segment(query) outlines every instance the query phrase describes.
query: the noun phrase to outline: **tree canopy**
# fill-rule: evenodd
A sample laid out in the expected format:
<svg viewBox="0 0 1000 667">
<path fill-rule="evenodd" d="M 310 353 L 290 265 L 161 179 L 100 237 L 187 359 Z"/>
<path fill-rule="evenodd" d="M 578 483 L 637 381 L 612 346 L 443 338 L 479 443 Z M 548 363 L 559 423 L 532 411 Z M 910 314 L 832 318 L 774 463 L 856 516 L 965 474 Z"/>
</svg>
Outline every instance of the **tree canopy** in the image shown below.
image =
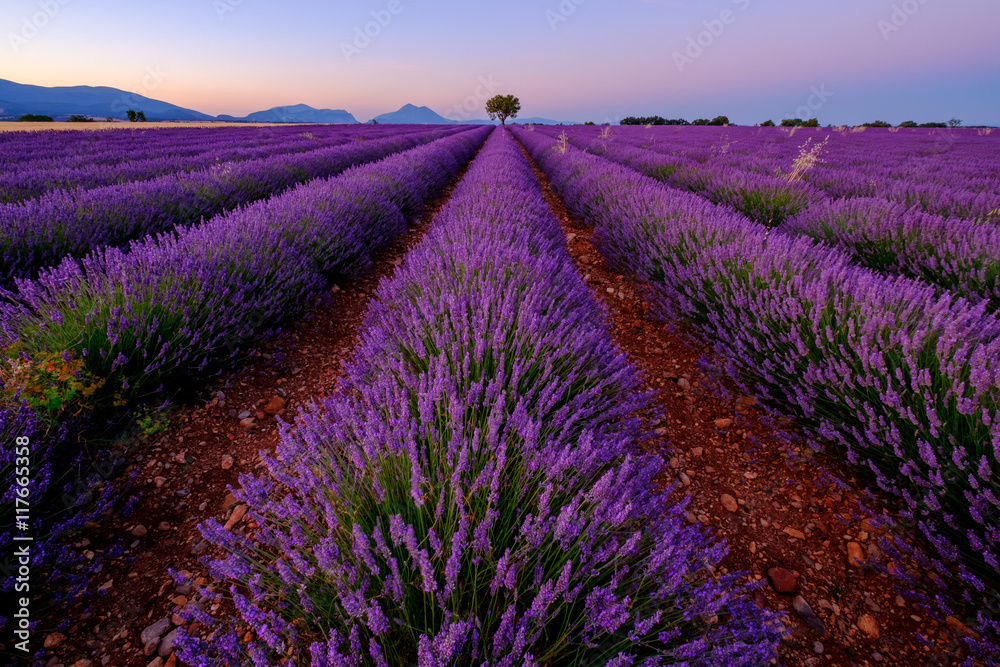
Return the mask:
<svg viewBox="0 0 1000 667">
<path fill-rule="evenodd" d="M 486 110 L 491 120 L 500 119 L 504 126 L 507 118 L 516 118 L 521 107 L 518 98 L 512 95 L 497 95 L 487 101 L 486 106 Z"/>
</svg>

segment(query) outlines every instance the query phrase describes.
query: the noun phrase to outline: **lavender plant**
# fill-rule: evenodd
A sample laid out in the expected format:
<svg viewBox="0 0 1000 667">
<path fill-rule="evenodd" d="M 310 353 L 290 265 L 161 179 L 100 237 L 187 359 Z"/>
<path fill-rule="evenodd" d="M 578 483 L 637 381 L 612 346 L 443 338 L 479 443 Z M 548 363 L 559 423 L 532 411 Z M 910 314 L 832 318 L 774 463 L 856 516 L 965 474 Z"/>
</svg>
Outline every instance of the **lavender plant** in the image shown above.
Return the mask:
<svg viewBox="0 0 1000 667">
<path fill-rule="evenodd" d="M 4 172 L 0 177 L 0 203 L 10 203 L 41 196 L 55 189 L 82 190 L 128 182 L 147 180 L 169 173 L 184 173 L 206 168 L 212 165 L 294 153 L 301 153 L 350 141 L 353 133 L 333 126 L 322 126 L 305 133 L 299 128 L 255 128 L 187 129 L 180 132 L 146 132 L 141 143 L 129 141 L 127 153 L 116 136 L 132 132 L 104 132 L 93 150 L 86 150 L 91 141 L 81 141 L 78 137 L 39 136 L 25 148 L 23 160 L 6 162 Z M 49 140 L 60 143 L 59 159 L 53 159 L 44 149 Z M 10 148 L 0 137 L 0 153 Z M 79 149 L 79 153 L 65 153 L 70 146 Z"/>
<path fill-rule="evenodd" d="M 69 449 L 68 425 L 46 425 L 26 403 L 15 398 L 13 402 L 0 404 L 0 484 L 5 489 L 0 498 L 0 586 L 3 603 L 0 609 L 0 628 L 4 628 L 6 639 L 0 653 L 19 655 L 12 649 L 14 615 L 20 607 L 18 601 L 25 597 L 31 600 L 32 620 L 46 609 L 76 598 L 87 590 L 88 572 L 100 566 L 100 558 L 90 562 L 67 547 L 64 540 L 85 525 L 116 505 L 117 499 L 110 485 L 102 485 L 93 465 L 99 461 Z M 22 576 L 20 556 L 15 553 L 26 547 L 28 553 L 27 580 Z M 15 541 L 16 537 L 28 537 L 31 541 Z M 120 510 L 128 512 L 127 504 Z"/>
<path fill-rule="evenodd" d="M 908 209 L 902 204 L 881 199 L 851 198 L 814 205 L 786 223 L 785 228 L 788 232 L 805 234 L 845 250 L 860 263 L 875 270 L 922 279 L 972 301 L 988 300 L 991 311 L 1000 308 L 1000 226 L 966 220 L 944 218 Z"/>
<path fill-rule="evenodd" d="M 279 155 L 236 163 L 216 164 L 199 171 L 169 174 L 149 180 L 78 191 L 55 190 L 28 202 L 0 207 L 0 285 L 9 286 L 14 278 L 34 278 L 41 268 L 55 266 L 66 256 L 79 257 L 104 246 L 118 247 L 132 240 L 186 226 L 246 204 L 261 200 L 311 180 L 331 177 L 353 166 L 373 162 L 393 153 L 418 146 L 458 131 L 447 129 L 388 136 L 374 141 L 354 141 L 297 154 Z"/>
<path fill-rule="evenodd" d="M 646 402 L 637 372 L 612 345 L 602 312 L 580 280 L 562 244 L 561 233 L 524 158 L 506 131 L 496 130 L 426 237 L 379 290 L 342 391 L 317 405 L 286 431 L 264 478 L 242 476 L 238 497 L 248 504 L 257 529 L 252 539 L 227 532 L 215 521 L 202 526 L 204 536 L 230 555 L 210 564 L 214 575 L 229 580 L 240 624 L 250 626 L 254 640 L 243 647 L 231 628 L 218 628 L 211 642 L 184 637 L 182 658 L 192 664 L 409 665 L 760 665 L 772 661 L 781 631 L 771 614 L 756 609 L 732 575 L 716 577 L 712 570 L 725 551 L 700 528 L 689 526 L 655 481 L 662 461 L 640 451 L 637 412 Z"/>
<path fill-rule="evenodd" d="M 401 187 L 414 188 L 408 213 L 433 191 L 441 190 L 458 168 L 457 156 L 467 161 L 488 130 L 480 127 L 350 171 L 338 178 L 314 182 L 281 196 L 190 227 L 131 244 L 128 252 L 106 247 L 78 261 L 67 258 L 60 266 L 43 271 L 36 281 L 20 281 L 17 293 L 0 294 L 0 337 L 5 345 L 17 343 L 21 354 L 31 358 L 40 353 L 69 353 L 82 360 L 89 375 L 104 382 L 98 393 L 106 402 L 139 400 L 156 392 L 189 384 L 192 377 L 212 372 L 246 346 L 304 307 L 307 299 L 325 284 L 324 276 L 362 268 L 369 253 L 405 228 L 405 218 L 393 198 Z M 379 174 L 408 175 L 409 179 L 380 180 Z"/>
<path fill-rule="evenodd" d="M 934 567 L 952 584 L 980 603 L 995 597 L 1000 586 L 1000 487 L 1000 319 L 984 303 L 972 304 L 912 279 L 886 277 L 851 265 L 849 256 L 834 249 L 765 228 L 691 194 L 673 190 L 608 161 L 576 151 L 561 154 L 550 137 L 517 133 L 573 210 L 588 212 L 603 251 L 616 265 L 634 272 L 650 285 L 665 317 L 686 319 L 712 341 L 717 352 L 728 358 L 744 386 L 779 410 L 799 417 L 808 434 L 836 446 L 849 462 L 869 471 L 878 486 L 901 500 L 903 517 L 911 519 L 936 555 Z M 963 594 L 952 591 L 952 599 L 959 602 Z"/>
</svg>

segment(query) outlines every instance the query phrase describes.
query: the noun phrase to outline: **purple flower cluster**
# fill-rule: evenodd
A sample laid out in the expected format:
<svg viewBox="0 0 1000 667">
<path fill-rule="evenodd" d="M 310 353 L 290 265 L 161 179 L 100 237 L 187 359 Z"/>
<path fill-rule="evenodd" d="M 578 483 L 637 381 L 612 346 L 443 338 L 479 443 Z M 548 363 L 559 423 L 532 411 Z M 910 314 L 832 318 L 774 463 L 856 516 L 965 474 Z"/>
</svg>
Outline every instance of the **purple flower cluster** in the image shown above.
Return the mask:
<svg viewBox="0 0 1000 667">
<path fill-rule="evenodd" d="M 109 470 L 110 464 L 102 453 L 95 458 L 86 453 L 69 451 L 68 424 L 45 428 L 27 404 L 14 402 L 10 405 L 0 405 L 0 485 L 4 490 L 0 499 L 0 549 L 3 562 L 0 589 L 3 604 L 0 608 L 0 629 L 11 622 L 19 599 L 26 596 L 33 600 L 32 607 L 36 616 L 44 607 L 54 606 L 73 599 L 84 593 L 88 585 L 88 572 L 100 568 L 101 556 L 90 562 L 66 546 L 65 538 L 114 507 L 116 500 L 110 484 L 100 486 L 100 470 Z M 28 547 L 30 555 L 30 589 L 18 591 L 19 562 L 14 556 L 15 548 Z M 18 498 L 26 504 L 27 514 L 16 511 Z M 30 542 L 14 542 L 15 536 L 30 537 Z M 27 497 L 20 495 L 20 488 L 27 488 Z"/>
<path fill-rule="evenodd" d="M 693 324 L 729 361 L 746 388 L 780 410 L 797 416 L 813 437 L 837 445 L 849 462 L 869 471 L 880 488 L 895 495 L 937 553 L 939 571 L 960 582 L 979 599 L 996 597 L 1000 578 L 1000 327 L 1000 321 L 985 302 L 971 304 L 912 279 L 887 277 L 850 264 L 850 256 L 805 237 L 793 237 L 765 228 L 693 194 L 669 188 L 620 165 L 571 149 L 564 152 L 544 133 L 516 131 L 570 208 L 597 226 L 597 239 L 605 255 L 649 284 L 666 317 L 682 318 Z"/>
<path fill-rule="evenodd" d="M 722 161 L 702 160 L 665 155 L 636 146 L 627 141 L 586 140 L 575 133 L 570 138 L 570 142 L 593 153 L 627 166 L 679 189 L 690 190 L 716 203 L 728 206 L 765 225 L 773 227 L 822 198 L 815 188 L 805 183 L 787 180 L 769 173 L 762 173 Z"/>
<path fill-rule="evenodd" d="M 571 143 L 620 162 L 627 159 L 634 168 L 677 187 L 691 189 L 715 200 L 714 188 L 725 183 L 729 175 L 749 174 L 795 180 L 812 186 L 812 192 L 831 198 L 854 197 L 880 197 L 938 216 L 1000 221 L 1000 177 L 996 157 L 1000 133 L 982 134 L 972 129 L 932 130 L 919 129 L 890 131 L 868 128 L 861 132 L 822 128 L 776 129 L 736 127 L 711 128 L 641 127 L 614 127 L 609 136 L 598 133 L 599 128 L 582 127 L 564 128 L 537 128 L 550 136 L 566 131 Z M 752 209 L 744 212 L 764 224 L 768 220 L 754 217 Z M 817 160 L 800 160 L 811 153 Z"/>
<path fill-rule="evenodd" d="M 374 163 L 350 169 L 337 178 L 312 182 L 284 194 L 189 227 L 131 243 L 127 251 L 105 247 L 78 261 L 67 257 L 60 266 L 43 270 L 36 281 L 20 281 L 17 293 L 0 294 L 0 343 L 18 342 L 24 353 L 67 351 L 84 360 L 88 373 L 106 381 L 101 391 L 125 399 L 138 399 L 211 370 L 303 308 L 308 297 L 326 284 L 326 277 L 362 268 L 370 253 L 405 228 L 406 215 L 443 187 L 484 140 L 487 129 L 479 128 L 460 132 Z"/>
<path fill-rule="evenodd" d="M 988 300 L 992 311 L 1000 308 L 1000 225 L 936 216 L 907 208 L 902 204 L 883 199 L 859 197 L 829 201 L 810 207 L 785 224 L 784 231 L 807 235 L 840 248 L 851 254 L 856 261 L 875 270 L 922 279 L 972 301 Z"/>
<path fill-rule="evenodd" d="M 181 130 L 125 132 L 67 133 L 55 131 L 31 134 L 29 142 L 19 133 L 6 133 L 0 137 L 0 156 L 4 169 L 0 177 L 0 203 L 9 203 L 40 196 L 53 189 L 86 189 L 125 182 L 147 180 L 166 173 L 188 172 L 227 162 L 237 162 L 286 153 L 298 153 L 347 142 L 357 133 L 334 126 L 318 126 L 307 128 L 296 126 L 259 128 L 186 128 Z M 13 146 L 18 146 L 23 152 L 11 156 Z M 53 151 L 47 150 L 54 142 Z"/>
<path fill-rule="evenodd" d="M 348 130 L 358 139 L 301 153 L 285 153 L 247 161 L 215 164 L 200 171 L 172 173 L 148 180 L 83 190 L 55 190 L 31 201 L 0 206 L 0 285 L 10 285 L 15 278 L 34 278 L 40 268 L 54 266 L 66 256 L 80 257 L 103 246 L 117 247 L 131 240 L 170 230 L 176 226 L 189 225 L 242 205 L 272 196 L 297 184 L 338 174 L 350 167 L 378 160 L 389 154 L 411 148 L 457 132 L 463 128 L 450 128 L 375 135 L 382 138 L 360 141 L 368 136 L 360 130 Z"/>
<path fill-rule="evenodd" d="M 640 424 L 635 415 L 649 400 L 639 389 L 640 377 L 610 340 L 603 310 L 593 300 L 566 253 L 562 232 L 517 144 L 504 129 L 495 131 L 423 241 L 379 288 L 341 392 L 323 401 L 286 430 L 263 478 L 244 475 L 238 492 L 258 528 L 251 541 L 211 521 L 201 528 L 206 538 L 230 554 L 210 564 L 213 574 L 229 580 L 240 619 L 231 625 L 250 625 L 255 640 L 245 647 L 223 626 L 209 643 L 186 637 L 183 658 L 195 665 L 275 664 L 282 657 L 301 665 L 493 665 L 589 664 L 600 665 L 762 665 L 772 661 L 783 629 L 773 616 L 756 608 L 734 575 L 715 577 L 713 568 L 725 551 L 700 528 L 688 525 L 655 480 L 663 462 L 639 450 Z"/>
</svg>

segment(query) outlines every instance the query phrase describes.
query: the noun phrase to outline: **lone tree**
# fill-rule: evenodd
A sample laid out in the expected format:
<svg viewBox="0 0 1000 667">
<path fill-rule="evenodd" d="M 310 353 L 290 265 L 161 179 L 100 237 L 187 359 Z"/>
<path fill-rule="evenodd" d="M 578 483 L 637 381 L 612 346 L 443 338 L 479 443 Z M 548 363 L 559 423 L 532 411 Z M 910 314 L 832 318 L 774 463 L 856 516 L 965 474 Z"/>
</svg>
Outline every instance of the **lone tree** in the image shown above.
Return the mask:
<svg viewBox="0 0 1000 667">
<path fill-rule="evenodd" d="M 131 109 L 130 109 L 126 111 L 126 115 L 129 121 L 132 122 L 136 122 L 137 118 L 137 115 L 135 111 Z"/>
<path fill-rule="evenodd" d="M 486 106 L 486 110 L 491 120 L 500 119 L 504 126 L 507 118 L 515 118 L 521 107 L 518 98 L 512 95 L 497 95 L 487 101 Z"/>
<path fill-rule="evenodd" d="M 147 122 L 146 116 L 145 116 L 144 112 L 140 110 L 136 114 L 136 121 L 139 122 Z"/>
</svg>

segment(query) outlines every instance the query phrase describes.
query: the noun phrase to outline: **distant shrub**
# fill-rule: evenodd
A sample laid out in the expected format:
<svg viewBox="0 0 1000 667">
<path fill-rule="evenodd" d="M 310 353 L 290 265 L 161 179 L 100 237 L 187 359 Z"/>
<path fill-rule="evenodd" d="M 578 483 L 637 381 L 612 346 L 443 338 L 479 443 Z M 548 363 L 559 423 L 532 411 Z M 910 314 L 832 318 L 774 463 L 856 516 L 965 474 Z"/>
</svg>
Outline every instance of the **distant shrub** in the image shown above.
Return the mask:
<svg viewBox="0 0 1000 667">
<path fill-rule="evenodd" d="M 586 126 L 593 126 L 597 125 L 593 122 L 591 121 L 587 121 L 583 124 Z"/>
<path fill-rule="evenodd" d="M 897 127 L 904 128 L 917 128 L 918 124 L 914 121 L 906 121 L 902 123 Z"/>
<path fill-rule="evenodd" d="M 702 118 L 703 119 L 696 119 L 690 124 L 697 126 L 707 126 L 711 124 L 711 120 Z"/>
<path fill-rule="evenodd" d="M 787 118 L 781 121 L 781 127 L 797 127 L 803 125 L 804 121 L 800 118 L 788 119 Z"/>
<path fill-rule="evenodd" d="M 727 126 L 731 124 L 727 116 L 718 116 L 708 123 L 709 125 L 716 126 Z"/>
<path fill-rule="evenodd" d="M 52 122 L 55 120 L 50 116 L 46 115 L 34 114 L 25 114 L 17 118 L 18 122 Z"/>
<path fill-rule="evenodd" d="M 814 128 L 819 127 L 818 119 L 812 118 L 802 123 L 802 127 L 809 127 Z"/>
<path fill-rule="evenodd" d="M 775 123 L 771 120 L 767 120 L 760 124 L 760 127 L 775 127 Z"/>
<path fill-rule="evenodd" d="M 949 126 L 945 123 L 941 122 L 931 122 L 929 123 L 922 123 L 917 127 L 924 128 L 931 128 L 935 129 L 942 128 L 946 128 Z"/>
<path fill-rule="evenodd" d="M 872 122 L 863 124 L 859 127 L 861 127 L 889 128 L 893 126 L 885 121 L 877 120 Z"/>
<path fill-rule="evenodd" d="M 666 119 L 659 116 L 643 117 L 630 117 L 625 118 L 620 121 L 619 125 L 655 125 L 659 126 L 666 125 L 672 125 L 685 126 L 691 124 L 684 119 Z"/>
<path fill-rule="evenodd" d="M 70 116 L 67 122 L 94 122 L 94 120 L 86 116 L 78 114 L 75 114 Z"/>
</svg>

